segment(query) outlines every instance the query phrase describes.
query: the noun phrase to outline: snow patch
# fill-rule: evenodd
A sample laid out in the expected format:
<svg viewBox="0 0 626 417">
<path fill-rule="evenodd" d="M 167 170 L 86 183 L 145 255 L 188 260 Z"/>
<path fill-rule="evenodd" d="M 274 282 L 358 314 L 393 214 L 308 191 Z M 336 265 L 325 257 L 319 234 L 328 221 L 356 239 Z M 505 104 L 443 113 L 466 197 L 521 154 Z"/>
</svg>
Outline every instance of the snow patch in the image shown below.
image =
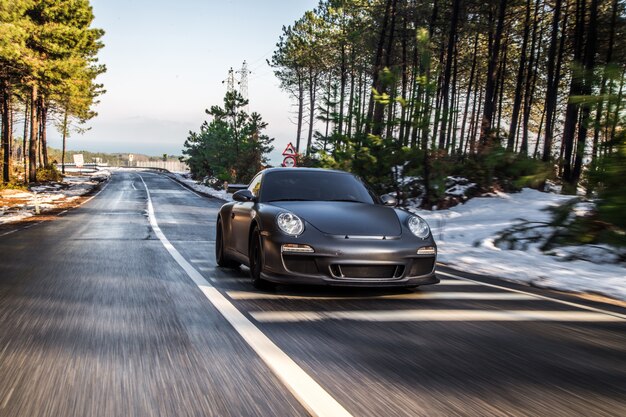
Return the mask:
<svg viewBox="0 0 626 417">
<path fill-rule="evenodd" d="M 494 244 L 501 231 L 520 223 L 520 218 L 530 222 L 548 222 L 551 214 L 545 208 L 559 205 L 573 197 L 541 192 L 524 188 L 519 194 L 494 193 L 492 197 L 480 197 L 469 200 L 466 204 L 440 211 L 424 211 L 412 206 L 411 211 L 415 212 L 428 221 L 439 248 L 438 259 L 462 270 L 501 277 L 507 280 L 567 291 L 595 293 L 626 300 L 626 268 L 622 265 L 608 263 L 609 250 L 600 246 L 568 247 L 552 251 L 553 256 L 543 253 L 534 245 L 529 245 L 523 250 L 519 249 L 509 250 Z M 587 260 L 570 260 L 573 256 Z M 583 211 L 589 207 L 581 206 L 579 210 Z"/>
<path fill-rule="evenodd" d="M 19 221 L 35 215 L 38 207 L 41 213 L 57 207 L 64 203 L 70 202 L 83 195 L 89 192 L 101 182 L 109 179 L 111 175 L 110 170 L 104 170 L 88 175 L 66 175 L 61 183 L 48 183 L 30 187 L 29 191 L 4 190 L 0 194 L 0 203 L 2 207 L 0 210 L 0 224 Z"/>
<path fill-rule="evenodd" d="M 183 173 L 179 172 L 173 172 L 174 177 L 179 181 L 184 184 L 188 186 L 195 191 L 226 201 L 232 201 L 232 194 L 228 194 L 226 190 L 217 190 L 214 188 L 203 184 L 196 181 L 191 178 L 190 173 L 186 172 Z"/>
</svg>

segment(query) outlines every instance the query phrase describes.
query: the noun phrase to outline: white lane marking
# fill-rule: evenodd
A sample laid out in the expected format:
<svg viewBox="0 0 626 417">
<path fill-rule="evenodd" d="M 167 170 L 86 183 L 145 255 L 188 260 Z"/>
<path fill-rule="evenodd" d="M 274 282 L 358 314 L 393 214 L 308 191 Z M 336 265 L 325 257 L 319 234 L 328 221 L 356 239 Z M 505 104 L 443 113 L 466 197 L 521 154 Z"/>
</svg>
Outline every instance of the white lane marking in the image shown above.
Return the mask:
<svg viewBox="0 0 626 417">
<path fill-rule="evenodd" d="M 457 280 L 459 279 L 441 279 L 439 283 L 435 285 L 442 286 L 472 286 L 479 285 L 477 284 L 472 282 Z"/>
<path fill-rule="evenodd" d="M 57 214 L 57 216 L 60 216 L 68 212 L 67 208 L 66 210 L 64 210 Z"/>
<path fill-rule="evenodd" d="M 0 237 L 8 235 L 14 233 L 20 229 L 14 229 L 16 230 L 12 230 L 4 233 L 0 235 Z"/>
<path fill-rule="evenodd" d="M 317 296 L 313 295 L 309 296 L 276 294 L 241 291 L 234 290 L 225 292 L 231 299 L 238 300 L 256 300 L 279 299 L 308 300 L 312 301 L 319 300 L 383 300 L 387 299 L 392 300 L 530 300 L 534 301 L 537 298 L 522 294 L 515 294 L 503 292 L 431 292 L 383 295 L 361 296 Z"/>
<path fill-rule="evenodd" d="M 168 240 L 159 227 L 155 215 L 149 190 L 141 175 L 139 175 L 147 193 L 148 213 L 150 224 L 155 234 L 169 253 L 179 265 L 196 284 L 206 297 L 273 372 L 283 383 L 300 403 L 314 416 L 325 417 L 352 417 L 339 403 L 263 333 L 197 271 Z"/>
<path fill-rule="evenodd" d="M 533 293 L 493 284 L 485 283 L 480 281 L 462 277 L 448 273 L 438 271 L 437 274 L 446 276 L 457 279 L 476 283 L 476 284 L 508 291 L 521 294 L 526 294 L 540 299 L 549 301 L 598 313 L 606 314 L 626 321 L 626 315 L 581 304 L 558 299 Z"/>
<path fill-rule="evenodd" d="M 393 310 L 389 311 L 264 311 L 256 311 L 250 312 L 251 316 L 259 322 L 270 323 L 299 322 L 308 321 L 341 320 L 376 322 L 415 322 L 456 321 L 460 322 L 483 321 L 510 321 L 515 322 L 526 321 L 589 322 L 622 322 L 622 319 L 604 314 L 581 311 L 549 311 L 527 310 L 493 310 L 489 311 L 481 310 Z"/>
<path fill-rule="evenodd" d="M 134 184 L 134 180 L 132 183 L 131 181 L 131 185 L 134 190 L 138 190 L 137 189 Z"/>
<path fill-rule="evenodd" d="M 190 262 L 195 263 L 210 263 L 210 261 L 203 259 L 190 259 Z"/>
</svg>

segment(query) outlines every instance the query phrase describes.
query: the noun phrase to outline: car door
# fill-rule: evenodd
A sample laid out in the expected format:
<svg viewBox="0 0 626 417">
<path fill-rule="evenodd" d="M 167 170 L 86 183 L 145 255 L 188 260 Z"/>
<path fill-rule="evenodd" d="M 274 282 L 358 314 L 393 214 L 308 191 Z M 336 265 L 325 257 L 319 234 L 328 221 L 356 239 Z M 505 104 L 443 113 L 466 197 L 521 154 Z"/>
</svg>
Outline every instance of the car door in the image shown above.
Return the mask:
<svg viewBox="0 0 626 417">
<path fill-rule="evenodd" d="M 251 222 L 253 217 L 256 203 L 255 201 L 248 201 L 246 202 L 238 202 L 234 204 L 231 214 L 232 234 L 234 238 L 234 247 L 236 251 L 247 256 L 248 254 L 248 241 Z M 262 180 L 262 173 L 259 173 L 251 182 L 248 189 L 254 196 L 258 198 Z"/>
</svg>

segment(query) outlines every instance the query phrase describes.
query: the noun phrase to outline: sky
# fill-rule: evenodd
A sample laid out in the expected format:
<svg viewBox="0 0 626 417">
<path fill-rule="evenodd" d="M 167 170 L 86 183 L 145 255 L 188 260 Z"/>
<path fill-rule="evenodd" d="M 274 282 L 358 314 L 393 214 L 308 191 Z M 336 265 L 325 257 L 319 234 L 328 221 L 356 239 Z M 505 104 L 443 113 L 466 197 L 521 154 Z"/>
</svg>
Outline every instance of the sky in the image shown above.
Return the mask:
<svg viewBox="0 0 626 417">
<path fill-rule="evenodd" d="M 293 103 L 286 92 L 282 91 L 265 59 L 270 59 L 284 25 L 290 24 L 317 5 L 317 0 L 164 0 L 91 0 L 95 16 L 93 27 L 105 29 L 104 46 L 99 54 L 99 61 L 107 66 L 107 72 L 98 78 L 106 90 L 95 109 L 99 115 L 87 124 L 91 129 L 82 134 L 73 134 L 68 140 L 68 149 L 108 152 L 137 153 L 152 155 L 181 154 L 184 142 L 190 130 L 196 131 L 206 118 L 205 109 L 223 102 L 229 68 L 240 69 L 244 60 L 250 65 L 249 86 L 250 111 L 257 111 L 269 124 L 266 133 L 274 139 L 275 150 L 271 155 L 273 164 L 279 162 L 283 148 L 295 138 Z M 50 128 L 49 145 L 56 148 L 61 146 L 60 135 Z"/>
</svg>

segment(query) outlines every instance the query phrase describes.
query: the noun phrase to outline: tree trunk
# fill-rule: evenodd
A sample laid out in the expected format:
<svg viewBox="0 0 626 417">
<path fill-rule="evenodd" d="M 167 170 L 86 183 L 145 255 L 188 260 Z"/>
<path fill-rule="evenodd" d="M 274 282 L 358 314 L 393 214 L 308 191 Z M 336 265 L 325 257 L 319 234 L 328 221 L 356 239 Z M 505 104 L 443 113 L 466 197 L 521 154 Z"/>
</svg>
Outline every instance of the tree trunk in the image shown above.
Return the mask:
<svg viewBox="0 0 626 417">
<path fill-rule="evenodd" d="M 472 59 L 470 74 L 465 100 L 463 119 L 461 126 L 460 138 L 459 147 L 462 153 L 465 153 L 464 148 L 464 141 L 467 142 L 465 136 L 466 126 L 470 100 L 475 73 L 477 57 L 477 53 L 479 34 L 480 33 L 476 32 L 474 40 L 473 52 Z"/>
<path fill-rule="evenodd" d="M 505 14 L 507 5 L 507 0 L 500 0 L 499 2 L 497 23 L 494 38 L 494 42 L 488 66 L 483 109 L 483 114 L 481 126 L 480 141 L 481 145 L 485 145 L 489 138 L 493 120 L 493 115 L 495 107 L 495 90 L 497 78 L 497 65 L 499 61 L 499 57 L 501 40 L 504 27 Z"/>
<path fill-rule="evenodd" d="M 584 56 L 583 96 L 588 97 L 592 94 L 593 82 L 593 74 L 595 63 L 595 57 L 597 46 L 597 31 L 598 9 L 599 0 L 593 0 L 591 1 Z M 572 181 L 577 182 L 580 178 L 582 171 L 582 164 L 586 148 L 586 139 L 590 120 L 591 106 L 589 102 L 582 102 L 582 108 L 581 121 L 578 132 L 577 148 L 572 176 Z"/>
<path fill-rule="evenodd" d="M 619 2 L 618 0 L 614 0 L 611 17 L 610 31 L 605 66 L 602 77 L 600 91 L 601 100 L 599 100 L 596 109 L 596 113 L 594 126 L 594 130 L 592 154 L 592 161 L 598 156 L 599 138 L 601 119 L 603 111 L 604 99 L 606 92 L 606 85 L 608 77 L 608 69 L 612 62 L 612 58 L 616 26 L 616 22 Z"/>
<path fill-rule="evenodd" d="M 498 110 L 497 113 L 497 117 L 496 134 L 499 140 L 500 135 L 501 123 L 502 110 L 504 93 L 505 81 L 507 73 L 507 59 L 508 51 L 509 37 L 507 36 L 504 43 L 503 52 L 498 77 L 499 75 L 499 85 L 497 91 L 497 106 Z"/>
<path fill-rule="evenodd" d="M 453 0 L 452 5 L 452 13 L 450 23 L 447 46 L 446 50 L 445 67 L 443 79 L 442 92 L 443 102 L 441 132 L 438 145 L 439 149 L 445 149 L 447 139 L 446 130 L 449 114 L 449 92 L 453 60 L 453 53 L 454 53 L 457 36 L 457 30 L 461 0 Z"/>
<path fill-rule="evenodd" d="M 393 44 L 395 28 L 396 10 L 397 0 L 392 0 L 390 12 L 390 20 L 387 41 L 387 46 L 384 50 L 384 57 L 385 67 L 390 68 L 392 60 Z M 372 132 L 374 135 L 379 136 L 383 133 L 384 125 L 384 121 L 385 105 L 381 103 L 377 102 L 374 105 L 374 112 L 372 122 Z M 379 79 L 377 90 L 381 94 L 387 91 L 387 86 Z"/>
<path fill-rule="evenodd" d="M 304 85 L 302 77 L 298 74 L 298 117 L 297 126 L 296 147 L 296 151 L 299 155 L 300 151 L 300 146 L 302 130 L 303 119 L 304 107 Z"/>
<path fill-rule="evenodd" d="M 3 82 L 2 107 L 2 136 L 1 143 L 2 141 L 3 160 L 2 181 L 6 183 L 10 182 L 11 145 L 13 140 L 12 135 L 12 128 L 13 130 L 11 114 L 12 110 L 11 99 L 12 93 L 8 82 Z"/>
<path fill-rule="evenodd" d="M 511 115 L 511 122 L 509 130 L 509 134 L 507 144 L 507 151 L 513 151 L 517 126 L 522 97 L 522 87 L 524 83 L 526 62 L 527 47 L 529 34 L 531 13 L 532 0 L 526 0 L 526 10 L 524 24 L 523 39 L 521 48 L 519 65 L 518 69 L 517 76 L 513 107 Z"/>
<path fill-rule="evenodd" d="M 355 78 L 354 75 L 354 62 L 355 56 L 354 47 L 351 52 L 350 77 L 350 90 L 348 104 L 348 119 L 346 129 L 346 136 L 351 138 L 352 134 L 352 126 L 354 111 L 353 107 L 354 107 Z"/>
<path fill-rule="evenodd" d="M 36 175 L 37 161 L 37 143 L 38 131 L 37 108 L 38 90 L 36 84 L 31 87 L 30 108 L 30 131 L 29 152 L 28 181 L 32 183 L 37 181 Z"/>
<path fill-rule="evenodd" d="M 343 134 L 343 125 L 344 113 L 345 97 L 347 68 L 346 59 L 345 46 L 342 41 L 341 50 L 340 83 L 339 111 L 338 127 L 337 131 L 340 138 Z"/>
<path fill-rule="evenodd" d="M 47 143 L 47 120 L 48 108 L 47 103 L 43 99 L 43 97 L 40 98 L 41 106 L 41 111 L 40 115 L 41 119 L 40 124 L 41 122 L 41 149 L 43 162 L 43 166 L 49 166 Z"/>
<path fill-rule="evenodd" d="M 389 19 L 393 4 L 397 0 L 387 0 L 379 37 L 372 72 L 372 87 L 380 93 L 382 89 L 380 83 L 380 71 L 382 70 L 381 66 L 383 62 L 384 46 L 387 33 L 387 27 L 389 23 Z M 368 110 L 365 123 L 365 133 L 368 134 L 373 128 L 373 123 L 374 107 L 380 104 L 375 104 L 373 90 L 370 95 Z"/>
<path fill-rule="evenodd" d="M 62 168 L 62 173 L 65 174 L 65 165 L 66 145 L 66 141 L 68 129 L 68 111 L 66 107 L 64 114 L 63 122 L 62 129 L 63 127 L 62 136 L 62 158 L 61 156 L 62 162 L 61 160 Z"/>
<path fill-rule="evenodd" d="M 556 82 L 555 65 L 557 50 L 557 46 L 562 0 L 555 0 L 555 7 L 553 12 L 552 29 L 550 44 L 547 60 L 547 84 L 545 104 L 546 115 L 544 144 L 543 151 L 543 155 L 542 159 L 546 162 L 550 160 L 552 151 L 553 131 L 553 121 L 556 110 L 556 106 L 558 94 L 558 82 Z M 563 54 L 562 49 L 559 54 Z"/>
<path fill-rule="evenodd" d="M 530 118 L 530 114 L 532 109 L 532 101 L 537 71 L 536 64 L 539 60 L 539 50 L 537 50 L 537 59 L 535 59 L 535 51 L 537 47 L 537 28 L 539 21 L 538 16 L 540 0 L 537 0 L 535 4 L 535 9 L 533 19 L 533 27 L 530 54 L 530 58 L 528 64 L 528 69 L 526 79 L 526 85 L 524 95 L 524 113 L 522 135 L 522 142 L 520 148 L 520 153 L 524 155 L 528 155 L 528 126 Z M 542 38 L 541 33 L 538 38 Z"/>
<path fill-rule="evenodd" d="M 316 101 L 317 81 L 318 75 L 314 73 L 310 69 L 309 76 L 309 98 L 310 102 L 309 117 L 309 128 L 307 142 L 306 155 L 309 156 L 312 142 L 314 122 L 315 118 L 315 105 Z"/>
<path fill-rule="evenodd" d="M 408 81 L 407 42 L 407 21 L 406 16 L 403 15 L 403 22 L 401 46 L 401 61 L 402 59 L 401 68 L 401 98 L 406 101 L 403 103 L 408 103 L 407 97 Z M 399 128 L 399 134 L 398 141 L 400 145 L 404 146 L 406 145 L 405 140 L 406 110 L 407 110 L 406 105 L 402 105 L 401 108 Z"/>
<path fill-rule="evenodd" d="M 27 158 L 28 154 L 27 147 L 27 143 L 29 120 L 29 101 L 28 97 L 25 97 L 24 127 L 23 132 L 22 147 L 22 151 L 24 174 L 24 179 L 25 184 L 27 182 L 28 174 L 28 160 Z"/>
<path fill-rule="evenodd" d="M 572 173 L 572 158 L 574 147 L 574 140 L 577 124 L 579 117 L 579 105 L 572 101 L 572 97 L 580 96 L 583 90 L 582 79 L 579 75 L 573 74 L 570 85 L 563 132 L 563 145 L 564 149 L 563 160 L 563 180 L 571 185 L 575 182 Z M 583 39 L 585 20 L 585 0 L 576 0 L 576 20 L 574 38 L 574 63 L 582 63 Z"/>
</svg>

